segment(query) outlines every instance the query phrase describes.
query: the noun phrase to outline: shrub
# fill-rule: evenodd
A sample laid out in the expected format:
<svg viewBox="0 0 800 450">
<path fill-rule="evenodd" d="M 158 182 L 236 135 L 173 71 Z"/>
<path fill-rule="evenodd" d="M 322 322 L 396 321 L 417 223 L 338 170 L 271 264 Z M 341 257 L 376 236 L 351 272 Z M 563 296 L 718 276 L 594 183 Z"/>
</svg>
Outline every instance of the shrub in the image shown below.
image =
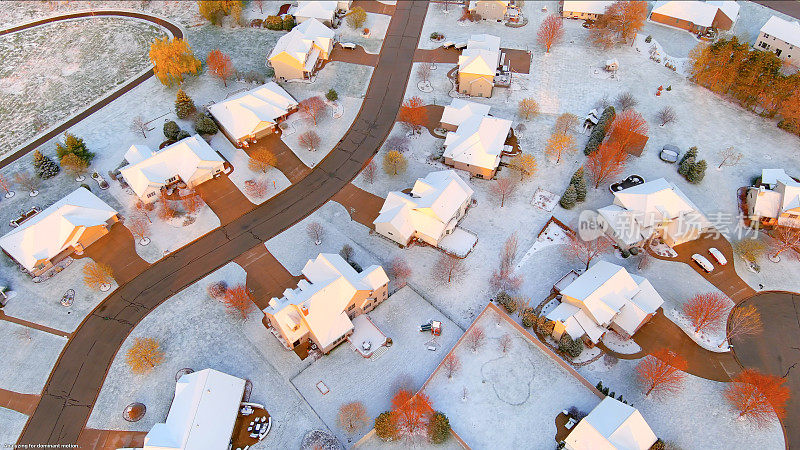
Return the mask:
<svg viewBox="0 0 800 450">
<path fill-rule="evenodd" d="M 362 270 L 362 268 L 357 262 L 353 261 L 348 261 L 349 265 L 355 270 L 360 273 Z"/>
<path fill-rule="evenodd" d="M 212 283 L 207 286 L 207 291 L 210 296 L 215 299 L 220 299 L 224 297 L 227 291 L 228 287 L 226 281 L 217 281 L 219 282 Z"/>
<path fill-rule="evenodd" d="M 346 21 L 350 28 L 355 29 L 361 28 L 367 20 L 367 16 L 366 12 L 362 7 L 356 6 L 349 11 L 345 17 Z"/>
<path fill-rule="evenodd" d="M 84 183 L 80 185 L 82 187 L 86 189 L 91 192 L 91 187 L 87 184 Z"/>
<path fill-rule="evenodd" d="M 508 314 L 513 314 L 517 309 L 517 302 L 512 298 L 511 298 L 503 304 L 503 305 L 506 310 Z"/>
<path fill-rule="evenodd" d="M 707 163 L 704 159 L 692 165 L 692 166 L 685 178 L 691 183 L 694 184 L 699 184 L 704 178 L 707 167 Z"/>
<path fill-rule="evenodd" d="M 283 20 L 278 16 L 268 16 L 263 23 L 265 27 L 271 30 L 283 30 Z"/>
<path fill-rule="evenodd" d="M 664 441 L 659 438 L 650 448 L 649 450 L 666 450 L 666 446 L 664 442 Z"/>
<path fill-rule="evenodd" d="M 574 358 L 580 355 L 583 350 L 583 342 L 579 339 L 574 340 L 566 333 L 564 333 L 559 341 L 558 348 L 560 352 L 565 353 L 569 355 Z"/>
<path fill-rule="evenodd" d="M 532 312 L 525 312 L 522 317 L 522 325 L 527 328 L 530 328 L 534 326 L 537 322 L 538 317 Z"/>
<path fill-rule="evenodd" d="M 293 16 L 288 14 L 283 17 L 282 22 L 282 29 L 288 31 L 292 30 L 295 26 L 295 20 Z"/>
<path fill-rule="evenodd" d="M 192 99 L 180 88 L 177 93 L 175 104 L 175 108 L 176 112 L 178 118 L 184 119 L 195 113 L 196 109 Z"/>
<path fill-rule="evenodd" d="M 218 130 L 217 126 L 213 120 L 205 114 L 200 114 L 197 118 L 194 125 L 194 128 L 197 133 L 203 135 L 210 135 L 217 134 Z"/>
<path fill-rule="evenodd" d="M 578 421 L 582 420 L 584 418 L 589 414 L 579 409 L 575 406 L 571 406 L 567 411 L 568 415 Z"/>
<path fill-rule="evenodd" d="M 435 444 L 441 444 L 449 440 L 451 427 L 448 418 L 442 413 L 437 411 L 432 414 L 428 423 L 428 438 Z"/>
<path fill-rule="evenodd" d="M 261 28 L 264 21 L 261 19 L 253 19 L 252 21 L 251 19 L 250 26 L 252 27 L 256 27 Z"/>
<path fill-rule="evenodd" d="M 444 38 L 444 35 L 438 32 L 434 32 L 430 34 L 430 39 L 435 40 L 440 40 Z"/>
<path fill-rule="evenodd" d="M 584 153 L 588 155 L 595 151 L 603 141 L 607 132 L 609 127 L 615 118 L 616 112 L 613 106 L 606 106 L 598 120 L 598 124 L 593 128 L 586 146 Z"/>
<path fill-rule="evenodd" d="M 390 441 L 398 436 L 398 431 L 396 427 L 389 411 L 387 411 L 378 415 L 375 420 L 374 427 L 377 436 L 386 441 Z"/>
<path fill-rule="evenodd" d="M 638 255 L 640 251 L 641 250 L 637 247 L 633 247 L 629 249 L 630 254 L 634 256 Z"/>
<path fill-rule="evenodd" d="M 577 199 L 577 191 L 574 185 L 570 184 L 567 188 L 565 192 L 560 199 L 559 203 L 563 208 L 567 209 L 571 209 L 575 206 Z"/>
<path fill-rule="evenodd" d="M 650 43 L 652 41 L 652 37 L 653 36 L 649 35 L 645 38 L 645 42 L 648 43 Z"/>
<path fill-rule="evenodd" d="M 57 175 L 61 168 L 50 158 L 44 155 L 38 149 L 34 152 L 33 159 L 33 165 L 35 174 L 41 179 L 48 179 Z"/>
<path fill-rule="evenodd" d="M 512 297 L 504 291 L 500 291 L 496 296 L 496 300 L 498 304 L 505 306 L 506 303 L 512 300 Z"/>
<path fill-rule="evenodd" d="M 587 192 L 587 187 L 583 167 L 580 167 L 573 175 L 570 181 L 570 185 L 574 185 L 576 192 L 576 202 L 584 202 L 586 198 Z"/>
<path fill-rule="evenodd" d="M 325 96 L 327 100 L 331 101 L 335 101 L 338 100 L 338 95 L 337 91 L 333 89 L 329 89 Z"/>
<path fill-rule="evenodd" d="M 163 127 L 163 133 L 166 138 L 172 141 L 178 140 L 178 136 L 181 130 L 178 124 L 174 121 L 166 121 Z"/>
<path fill-rule="evenodd" d="M 628 249 L 622 249 L 621 252 L 621 257 L 627 259 L 631 255 Z"/>
<path fill-rule="evenodd" d="M 180 131 L 177 136 L 177 140 L 181 140 L 190 137 L 191 135 L 188 131 L 184 130 L 180 130 Z"/>
<path fill-rule="evenodd" d="M 666 87 L 666 91 L 671 91 L 672 89 L 671 85 L 668 85 L 667 89 Z"/>
</svg>

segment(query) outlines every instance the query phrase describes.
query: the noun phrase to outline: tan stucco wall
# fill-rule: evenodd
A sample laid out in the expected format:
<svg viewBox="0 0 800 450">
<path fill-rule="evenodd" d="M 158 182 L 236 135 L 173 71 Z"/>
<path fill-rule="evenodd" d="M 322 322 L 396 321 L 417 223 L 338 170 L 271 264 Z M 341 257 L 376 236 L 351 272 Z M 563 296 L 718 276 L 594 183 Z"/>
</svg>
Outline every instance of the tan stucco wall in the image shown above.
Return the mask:
<svg viewBox="0 0 800 450">
<path fill-rule="evenodd" d="M 566 18 L 586 20 L 588 19 L 593 20 L 597 20 L 600 14 L 587 13 L 582 12 L 568 11 L 564 10 L 562 13 L 562 17 Z"/>
<path fill-rule="evenodd" d="M 445 158 L 444 163 L 457 169 L 466 171 L 470 173 L 474 176 L 480 176 L 485 179 L 491 179 L 494 175 L 496 170 L 492 170 L 481 167 L 474 166 L 455 161 L 451 158 Z"/>
<path fill-rule="evenodd" d="M 304 79 L 304 68 L 297 63 L 296 59 L 294 64 L 289 61 L 289 57 L 283 53 L 270 59 L 270 64 L 273 68 L 275 73 L 275 79 L 281 80 Z"/>
<path fill-rule="evenodd" d="M 800 64 L 800 47 L 791 45 L 771 35 L 767 37 L 764 32 L 760 32 L 754 47 L 759 50 L 775 52 L 780 49 L 781 51 L 779 58 L 793 63 L 796 65 Z M 762 46 L 762 42 L 766 47 L 766 48 Z"/>
<path fill-rule="evenodd" d="M 493 86 L 493 78 L 485 75 L 481 75 L 459 72 L 458 76 L 459 88 L 459 92 L 471 96 L 488 98 L 492 96 Z"/>
</svg>

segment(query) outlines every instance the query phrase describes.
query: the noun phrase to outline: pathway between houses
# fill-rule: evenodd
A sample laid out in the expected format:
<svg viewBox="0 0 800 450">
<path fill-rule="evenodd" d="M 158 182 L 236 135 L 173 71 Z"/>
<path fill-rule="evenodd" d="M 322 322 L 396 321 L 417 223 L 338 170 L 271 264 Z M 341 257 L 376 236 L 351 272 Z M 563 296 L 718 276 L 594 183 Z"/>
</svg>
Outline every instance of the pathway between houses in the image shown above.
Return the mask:
<svg viewBox="0 0 800 450">
<path fill-rule="evenodd" d="M 33 413 L 39 401 L 40 397 L 39 395 L 31 394 L 25 394 L 3 389 L 0 389 L 0 406 L 29 416 Z"/>
<path fill-rule="evenodd" d="M 367 53 L 365 49 L 360 45 L 356 45 L 356 47 L 352 49 L 344 49 L 339 42 L 334 46 L 329 59 L 324 61 L 320 69 L 320 70 L 331 61 L 336 61 L 362 65 L 372 66 L 373 68 L 377 63 L 379 54 Z"/>
<path fill-rule="evenodd" d="M 285 289 L 296 287 L 298 281 L 304 277 L 300 276 L 293 276 L 268 250 L 264 244 L 258 244 L 233 260 L 247 272 L 246 285 L 248 290 L 251 294 L 251 298 L 258 308 L 262 310 L 268 306 L 269 300 L 273 297 L 281 297 Z"/>
</svg>

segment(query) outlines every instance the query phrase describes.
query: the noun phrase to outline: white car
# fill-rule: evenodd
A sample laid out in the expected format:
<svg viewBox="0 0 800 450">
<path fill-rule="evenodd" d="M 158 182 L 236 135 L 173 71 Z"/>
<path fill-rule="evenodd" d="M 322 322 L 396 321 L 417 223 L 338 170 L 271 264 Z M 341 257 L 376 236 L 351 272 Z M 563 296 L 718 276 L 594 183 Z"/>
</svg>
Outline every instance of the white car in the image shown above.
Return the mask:
<svg viewBox="0 0 800 450">
<path fill-rule="evenodd" d="M 703 256 L 699 254 L 693 254 L 691 258 L 696 263 L 704 270 L 708 273 L 713 272 L 713 266 L 709 260 Z"/>
<path fill-rule="evenodd" d="M 717 262 L 722 266 L 726 265 L 727 264 L 727 260 L 723 254 L 722 253 L 722 252 L 717 249 L 712 247 L 708 251 Z"/>
</svg>

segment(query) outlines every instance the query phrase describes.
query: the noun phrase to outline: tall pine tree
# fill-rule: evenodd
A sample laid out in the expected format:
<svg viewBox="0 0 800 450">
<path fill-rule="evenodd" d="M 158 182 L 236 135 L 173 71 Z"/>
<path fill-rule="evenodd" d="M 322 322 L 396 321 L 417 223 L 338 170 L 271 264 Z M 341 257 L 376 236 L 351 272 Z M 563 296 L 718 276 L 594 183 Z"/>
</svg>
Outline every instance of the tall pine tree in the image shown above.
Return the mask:
<svg viewBox="0 0 800 450">
<path fill-rule="evenodd" d="M 53 160 L 48 157 L 43 155 L 40 150 L 35 150 L 33 157 L 33 161 L 34 171 L 39 178 L 44 179 L 48 179 L 53 177 L 59 173 L 60 168 Z"/>
<path fill-rule="evenodd" d="M 56 145 L 56 150 L 59 160 L 67 154 L 74 154 L 89 164 L 95 156 L 92 152 L 88 150 L 83 140 L 70 133 L 65 133 L 65 140 L 64 144 L 58 143 Z"/>
<path fill-rule="evenodd" d="M 568 209 L 572 209 L 575 205 L 577 196 L 576 189 L 575 185 L 570 184 L 561 198 L 559 203 L 563 208 Z"/>
<path fill-rule="evenodd" d="M 192 115 L 197 110 L 192 100 L 182 89 L 178 89 L 177 95 L 175 103 L 175 107 L 176 113 L 178 118 L 184 119 Z"/>
<path fill-rule="evenodd" d="M 580 167 L 573 175 L 571 179 L 570 184 L 575 186 L 576 194 L 576 202 L 582 202 L 586 200 L 587 191 L 587 187 L 583 167 Z"/>
</svg>

